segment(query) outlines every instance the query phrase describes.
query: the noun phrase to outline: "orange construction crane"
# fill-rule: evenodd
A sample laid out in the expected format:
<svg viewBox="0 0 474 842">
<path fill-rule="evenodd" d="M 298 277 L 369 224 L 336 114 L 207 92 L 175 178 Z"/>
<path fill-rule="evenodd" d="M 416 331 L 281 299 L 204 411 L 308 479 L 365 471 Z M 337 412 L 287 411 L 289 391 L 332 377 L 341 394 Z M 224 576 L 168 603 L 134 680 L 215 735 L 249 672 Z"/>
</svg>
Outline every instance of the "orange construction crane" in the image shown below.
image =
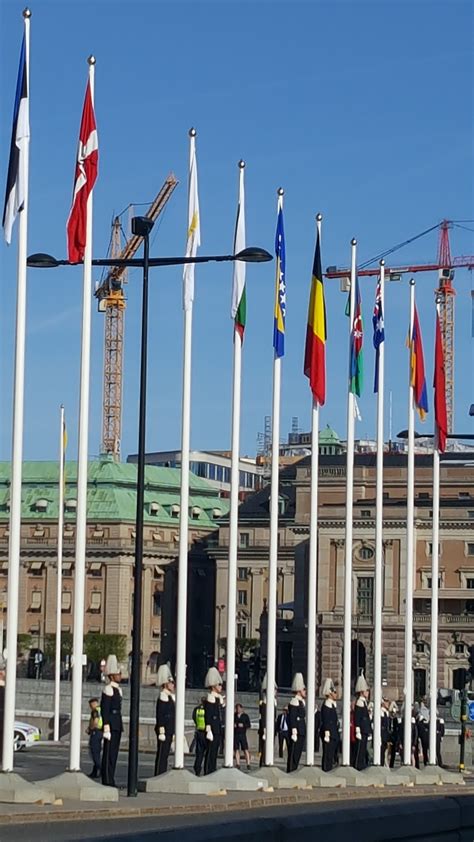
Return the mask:
<svg viewBox="0 0 474 842">
<path fill-rule="evenodd" d="M 438 253 L 436 262 L 431 264 L 416 264 L 389 268 L 385 266 L 385 277 L 389 280 L 399 280 L 400 275 L 432 271 L 438 272 L 438 286 L 435 291 L 436 299 L 440 306 L 441 325 L 445 355 L 446 392 L 448 426 L 448 432 L 453 432 L 454 412 L 454 301 L 455 291 L 453 283 L 455 268 L 461 268 L 474 269 L 474 255 L 451 256 L 449 237 L 449 230 L 455 223 L 448 220 L 443 220 L 437 225 L 378 256 L 357 270 L 359 276 L 376 276 L 380 273 L 380 268 L 365 268 L 370 263 L 391 253 L 400 247 L 413 241 L 435 229 L 439 229 Z M 347 269 L 339 270 L 335 265 L 327 268 L 325 276 L 331 278 L 349 279 L 351 272 Z"/>
<path fill-rule="evenodd" d="M 110 269 L 105 278 L 98 286 L 95 292 L 99 311 L 105 313 L 103 397 L 103 414 L 101 452 L 112 454 L 116 460 L 120 461 L 122 418 L 123 345 L 124 327 L 124 315 L 126 304 L 123 287 L 127 280 L 125 267 L 115 267 Z M 111 246 L 111 258 L 130 259 L 136 253 L 143 238 L 133 235 L 121 249 L 121 225 L 120 218 L 116 217 L 113 223 Z M 146 216 L 155 221 L 162 212 L 178 183 L 174 175 L 170 173 L 157 196 L 148 209 Z"/>
</svg>

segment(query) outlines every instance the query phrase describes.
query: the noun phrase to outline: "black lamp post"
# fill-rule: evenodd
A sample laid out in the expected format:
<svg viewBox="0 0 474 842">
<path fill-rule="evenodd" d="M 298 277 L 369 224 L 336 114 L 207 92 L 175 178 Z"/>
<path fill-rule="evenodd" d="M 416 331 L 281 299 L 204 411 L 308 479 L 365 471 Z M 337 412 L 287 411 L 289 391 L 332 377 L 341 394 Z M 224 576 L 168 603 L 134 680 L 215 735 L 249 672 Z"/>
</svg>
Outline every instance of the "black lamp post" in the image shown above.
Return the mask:
<svg viewBox="0 0 474 842">
<path fill-rule="evenodd" d="M 132 645 L 130 684 L 129 755 L 127 796 L 136 796 L 138 789 L 138 749 L 141 655 L 143 543 L 145 457 L 147 360 L 148 304 L 148 276 L 149 268 L 198 263 L 235 261 L 239 260 L 252 263 L 271 261 L 273 256 L 265 250 L 257 247 L 249 247 L 234 255 L 221 255 L 186 257 L 149 257 L 149 236 L 154 224 L 148 217 L 133 217 L 132 222 L 132 233 L 144 238 L 144 251 L 143 258 L 120 259 L 93 259 L 91 265 L 113 267 L 143 267 L 142 324 L 139 411 L 138 453 L 137 468 L 137 498 L 135 552 Z M 48 254 L 36 253 L 27 258 L 27 265 L 32 268 L 52 268 L 75 265 L 66 260 L 59 260 Z"/>
</svg>

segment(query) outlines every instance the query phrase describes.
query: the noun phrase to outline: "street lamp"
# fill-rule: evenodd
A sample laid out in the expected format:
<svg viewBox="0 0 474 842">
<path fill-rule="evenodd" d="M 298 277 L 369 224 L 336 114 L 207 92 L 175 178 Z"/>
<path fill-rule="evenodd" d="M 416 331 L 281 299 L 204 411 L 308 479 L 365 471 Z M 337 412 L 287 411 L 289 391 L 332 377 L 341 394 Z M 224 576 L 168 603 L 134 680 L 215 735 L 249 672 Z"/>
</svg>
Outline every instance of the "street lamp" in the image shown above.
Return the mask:
<svg viewBox="0 0 474 842">
<path fill-rule="evenodd" d="M 222 255 L 183 257 L 165 257 L 149 258 L 149 236 L 154 224 L 152 220 L 145 216 L 132 218 L 132 234 L 143 237 L 144 247 L 143 258 L 123 259 L 119 258 L 93 259 L 92 266 L 143 268 L 142 322 L 141 347 L 137 481 L 137 494 L 134 583 L 132 646 L 130 680 L 129 758 L 127 795 L 136 797 L 138 786 L 138 750 L 142 611 L 143 534 L 145 455 L 147 358 L 148 306 L 148 275 L 150 267 L 159 267 L 212 262 L 242 261 L 252 263 L 266 262 L 272 260 L 272 255 L 264 249 L 256 247 L 249 247 L 233 255 Z M 49 254 L 37 253 L 27 258 L 27 265 L 31 268 L 55 268 L 61 266 L 76 265 L 67 260 L 59 260 Z"/>
</svg>

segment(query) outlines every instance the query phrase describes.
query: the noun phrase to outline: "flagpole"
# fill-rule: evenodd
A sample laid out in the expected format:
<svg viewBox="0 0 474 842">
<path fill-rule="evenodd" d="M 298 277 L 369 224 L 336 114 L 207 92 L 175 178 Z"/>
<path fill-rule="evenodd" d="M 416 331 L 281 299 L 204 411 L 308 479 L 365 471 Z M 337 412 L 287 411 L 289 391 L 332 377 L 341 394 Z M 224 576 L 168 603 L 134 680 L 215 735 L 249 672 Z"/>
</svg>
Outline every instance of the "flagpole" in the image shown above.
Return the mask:
<svg viewBox="0 0 474 842">
<path fill-rule="evenodd" d="M 431 614 L 430 683 L 430 711 L 429 734 L 429 765 L 437 765 L 436 737 L 437 733 L 437 700 L 438 666 L 437 662 L 438 654 L 438 613 L 439 607 L 438 603 L 439 593 L 439 527 L 440 505 L 440 461 L 438 428 L 435 420 L 435 431 L 433 455 L 433 508 L 432 527 Z M 439 303 L 437 300 L 436 305 L 437 316 L 439 319 Z"/>
<path fill-rule="evenodd" d="M 306 725 L 306 765 L 314 766 L 315 724 L 316 670 L 316 626 L 317 592 L 318 538 L 318 483 L 319 461 L 319 402 L 313 399 L 311 417 L 311 470 L 310 491 L 311 495 L 310 512 L 310 527 L 308 573 L 308 622 L 307 645 L 307 693 L 306 704 L 307 708 Z M 321 242 L 321 232 L 322 214 L 318 213 L 316 217 L 317 237 Z"/>
<path fill-rule="evenodd" d="M 377 766 L 381 765 L 381 734 L 382 636 L 383 582 L 383 467 L 384 445 L 384 350 L 385 344 L 383 340 L 378 346 L 377 421 L 376 491 L 375 565 L 374 636 L 374 755 L 373 764 Z M 384 292 L 385 282 L 385 260 L 380 260 L 380 303 L 382 315 L 385 314 Z"/>
<path fill-rule="evenodd" d="M 236 644 L 236 604 L 238 536 L 239 474 L 240 439 L 241 381 L 242 337 L 234 325 L 233 377 L 232 408 L 231 457 L 231 476 L 228 573 L 227 607 L 226 692 L 224 767 L 233 767 L 234 742 L 235 672 Z M 245 162 L 239 161 L 239 205 L 243 185 Z"/>
<path fill-rule="evenodd" d="M 344 597 L 343 669 L 343 728 L 342 751 L 342 766 L 350 766 L 350 716 L 351 694 L 351 646 L 352 624 L 352 564 L 353 530 L 352 516 L 353 510 L 353 478 L 354 456 L 355 412 L 355 398 L 349 383 L 347 409 L 347 451 L 346 474 L 346 508 L 345 554 Z M 349 317 L 351 334 L 353 330 L 355 307 L 356 267 L 356 260 L 357 242 L 355 238 L 351 240 L 351 264 L 350 309 Z"/>
<path fill-rule="evenodd" d="M 21 525 L 22 465 L 23 451 L 24 395 L 26 308 L 27 248 L 28 218 L 28 189 L 29 145 L 28 141 L 25 155 L 20 157 L 23 162 L 24 194 L 23 208 L 19 213 L 18 244 L 17 295 L 15 349 L 12 452 L 10 500 L 10 521 L 8 585 L 7 598 L 6 665 L 2 764 L 3 773 L 13 771 L 14 747 L 14 730 L 16 686 L 18 618 L 20 561 Z M 30 9 L 23 11 L 25 40 L 25 59 L 27 82 L 27 93 L 29 98 Z"/>
<path fill-rule="evenodd" d="M 87 199 L 86 238 L 83 266 L 83 300 L 81 354 L 78 442 L 77 499 L 74 599 L 73 646 L 72 651 L 71 723 L 69 771 L 80 771 L 83 656 L 85 584 L 87 513 L 88 438 L 89 411 L 91 315 L 92 275 L 92 226 L 93 192 L 92 189 Z M 95 57 L 91 55 L 88 59 L 89 71 L 89 81 L 92 106 L 94 102 Z"/>
<path fill-rule="evenodd" d="M 266 766 L 273 766 L 274 760 L 274 736 L 275 714 L 274 706 L 276 667 L 276 629 L 277 595 L 278 528 L 279 467 L 280 409 L 281 383 L 281 358 L 274 352 L 273 377 L 272 415 L 271 485 L 270 492 L 270 538 L 268 580 L 267 672 L 267 701 L 266 705 L 264 762 Z M 284 189 L 278 188 L 277 215 L 283 207 Z"/>
<path fill-rule="evenodd" d="M 177 625 L 176 676 L 175 762 L 174 769 L 184 769 L 185 707 L 186 665 L 187 618 L 188 565 L 189 493 L 190 431 L 191 409 L 191 383 L 193 302 L 192 297 L 184 309 L 183 363 L 182 386 L 182 421 L 181 444 L 181 479 L 180 502 L 179 543 Z M 190 144 L 190 180 L 195 152 L 196 129 L 192 128 L 189 132 Z"/>
<path fill-rule="evenodd" d="M 412 665 L 413 655 L 413 589 L 414 567 L 414 420 L 414 389 L 412 384 L 411 365 L 415 301 L 415 280 L 410 279 L 410 317 L 409 340 L 410 344 L 409 365 L 408 437 L 407 493 L 406 578 L 405 611 L 405 654 L 404 693 L 405 703 L 403 749 L 403 765 L 411 765 L 411 728 L 413 685 Z"/>
<path fill-rule="evenodd" d="M 61 654 L 62 608 L 62 571 L 63 549 L 64 503 L 64 458 L 65 454 L 64 429 L 64 405 L 60 406 L 60 432 L 59 465 L 58 510 L 57 568 L 57 591 L 56 614 L 55 659 L 54 717 L 53 738 L 55 742 L 59 742 L 60 706 L 60 688 Z"/>
</svg>

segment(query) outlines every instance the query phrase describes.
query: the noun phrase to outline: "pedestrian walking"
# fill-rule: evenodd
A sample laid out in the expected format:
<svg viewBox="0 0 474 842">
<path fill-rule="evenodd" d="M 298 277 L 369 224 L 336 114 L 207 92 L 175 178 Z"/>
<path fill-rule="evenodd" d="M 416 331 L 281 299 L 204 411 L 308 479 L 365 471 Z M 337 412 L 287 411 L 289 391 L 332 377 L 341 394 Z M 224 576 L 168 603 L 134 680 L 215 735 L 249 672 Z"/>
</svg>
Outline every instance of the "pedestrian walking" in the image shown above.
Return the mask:
<svg viewBox="0 0 474 842">
<path fill-rule="evenodd" d="M 243 751 L 248 771 L 250 769 L 250 753 L 248 745 L 247 732 L 251 726 L 250 720 L 248 715 L 244 710 L 241 704 L 237 703 L 235 707 L 234 720 L 234 746 L 236 767 L 240 769 L 240 752 Z"/>
<path fill-rule="evenodd" d="M 192 717 L 195 727 L 194 739 L 195 749 L 195 754 L 194 771 L 196 776 L 200 776 L 207 745 L 206 734 L 205 709 L 206 696 L 203 696 L 200 703 L 193 709 Z"/>
<path fill-rule="evenodd" d="M 216 771 L 217 757 L 223 726 L 223 709 L 225 705 L 225 701 L 222 693 L 222 679 L 218 671 L 215 667 L 211 667 L 208 671 L 205 678 L 205 684 L 209 691 L 205 703 L 205 720 L 207 747 L 205 757 L 205 775 L 209 774 Z"/>
<path fill-rule="evenodd" d="M 89 738 L 89 749 L 93 765 L 89 778 L 96 779 L 99 777 L 101 769 L 101 758 L 103 734 L 103 722 L 98 698 L 93 698 L 89 699 L 90 716 L 87 731 Z"/>
<path fill-rule="evenodd" d="M 337 697 L 337 693 L 332 679 L 326 679 L 323 688 L 323 695 L 325 699 L 321 709 L 321 720 L 320 731 L 322 742 L 322 770 L 329 773 L 334 767 L 339 738 L 339 724 L 336 701 Z"/>
<path fill-rule="evenodd" d="M 290 746 L 287 763 L 287 772 L 292 772 L 297 770 L 303 749 L 306 733 L 306 689 L 302 673 L 296 673 L 293 679 L 292 688 L 294 695 L 289 704 L 289 716 Z"/>
<path fill-rule="evenodd" d="M 284 754 L 284 749 L 285 747 L 288 754 L 289 748 L 289 737 L 288 714 L 288 706 L 285 706 L 282 711 L 278 716 L 276 722 L 276 730 L 278 741 L 278 754 L 279 758 L 283 758 Z"/>
<path fill-rule="evenodd" d="M 167 771 L 168 767 L 168 760 L 175 729 L 175 683 L 168 664 L 164 664 L 159 667 L 157 678 L 157 684 L 160 688 L 160 692 L 156 704 L 156 717 L 155 732 L 157 736 L 157 750 L 155 762 L 155 775 L 160 775 Z"/>
<path fill-rule="evenodd" d="M 107 786 L 115 786 L 115 772 L 123 729 L 122 710 L 122 692 L 120 686 L 121 674 L 116 655 L 109 655 L 106 664 L 106 672 L 108 681 L 102 693 L 100 706 L 103 723 L 103 738 L 104 742 L 102 756 L 102 783 Z"/>
</svg>

